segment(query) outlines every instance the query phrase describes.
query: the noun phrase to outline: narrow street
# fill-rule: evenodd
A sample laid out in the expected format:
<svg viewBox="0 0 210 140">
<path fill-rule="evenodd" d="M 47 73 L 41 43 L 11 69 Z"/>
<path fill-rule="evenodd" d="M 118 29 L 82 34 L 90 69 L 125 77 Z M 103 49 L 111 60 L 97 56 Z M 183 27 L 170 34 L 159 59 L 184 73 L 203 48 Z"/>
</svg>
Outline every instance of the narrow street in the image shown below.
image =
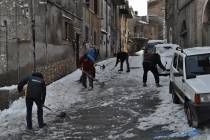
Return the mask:
<svg viewBox="0 0 210 140">
<path fill-rule="evenodd" d="M 143 87 L 141 81 L 142 79 L 141 56 L 130 57 L 131 71 L 130 73 L 122 72 L 121 74 L 117 71 L 119 67 L 111 71 L 115 63 L 115 59 L 109 59 L 100 63 L 107 67 L 103 70 L 98 68 L 96 77 L 100 82 L 104 82 L 104 86 L 95 82 L 95 88 L 91 91 L 85 89 L 76 81 L 70 82 L 69 90 L 64 93 L 71 95 L 74 91 L 80 99 L 71 104 L 64 99 L 61 103 L 54 103 L 58 106 L 56 112 L 51 112 L 48 110 L 44 110 L 44 118 L 48 126 L 43 129 L 37 129 L 36 119 L 36 115 L 34 115 L 34 131 L 28 131 L 24 129 L 24 117 L 21 126 L 18 126 L 18 123 L 10 125 L 15 125 L 20 128 L 13 134 L 14 130 L 9 130 L 10 126 L 7 124 L 7 131 L 0 135 L 0 139 L 21 139 L 25 140 L 38 139 L 54 140 L 61 139 L 73 139 L 98 140 L 107 139 L 114 140 L 129 139 L 140 140 L 138 139 L 147 140 L 155 139 L 168 140 L 186 140 L 193 136 L 199 135 L 200 130 L 192 131 L 195 129 L 188 127 L 187 122 L 182 105 L 176 105 L 172 103 L 171 97 L 168 91 L 168 77 L 160 77 L 162 87 L 156 89 L 153 76 L 149 72 L 148 87 Z M 56 117 L 56 115 L 63 111 L 67 114 L 65 118 Z M 60 89 L 62 92 L 67 83 L 62 83 L 64 86 L 57 86 L 56 92 Z M 54 104 L 51 100 L 51 103 L 47 102 L 47 106 Z M 49 92 L 54 89 L 50 89 L 47 95 L 51 94 Z"/>
<path fill-rule="evenodd" d="M 210 107 L 210 17 L 210 0 L 91 0 L 0 0 L 0 140 L 134 140 L 210 140 L 210 124 L 208 111 Z M 115 67 L 116 57 L 119 62 L 125 61 L 123 71 L 119 64 Z M 143 72 L 149 70 L 146 83 L 145 76 L 143 81 Z M 84 80 L 82 85 L 81 81 L 88 78 L 87 89 Z M 144 71 L 142 64 L 144 59 Z M 129 70 L 128 61 L 131 66 Z"/>
</svg>

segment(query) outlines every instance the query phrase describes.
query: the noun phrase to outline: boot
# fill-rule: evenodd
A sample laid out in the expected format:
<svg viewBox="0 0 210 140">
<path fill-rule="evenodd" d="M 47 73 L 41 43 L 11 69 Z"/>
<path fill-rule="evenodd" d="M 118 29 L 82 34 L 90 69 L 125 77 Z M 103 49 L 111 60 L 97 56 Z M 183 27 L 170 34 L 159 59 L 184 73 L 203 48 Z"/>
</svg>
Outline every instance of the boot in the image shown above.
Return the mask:
<svg viewBox="0 0 210 140">
<path fill-rule="evenodd" d="M 45 124 L 44 122 L 43 124 L 38 127 L 41 128 L 42 128 L 47 126 L 46 122 Z"/>
<path fill-rule="evenodd" d="M 162 86 L 158 83 L 156 83 L 156 87 L 160 87 Z"/>
<path fill-rule="evenodd" d="M 148 85 L 145 83 L 143 83 L 143 87 L 146 87 Z"/>
</svg>

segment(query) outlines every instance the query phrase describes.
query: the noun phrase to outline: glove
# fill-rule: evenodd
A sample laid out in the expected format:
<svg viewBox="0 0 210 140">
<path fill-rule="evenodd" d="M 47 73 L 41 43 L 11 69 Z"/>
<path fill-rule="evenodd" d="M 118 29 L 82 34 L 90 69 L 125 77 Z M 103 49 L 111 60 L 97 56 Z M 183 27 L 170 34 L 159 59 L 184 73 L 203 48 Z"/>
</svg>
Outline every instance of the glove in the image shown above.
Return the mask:
<svg viewBox="0 0 210 140">
<path fill-rule="evenodd" d="M 44 106 L 45 100 L 41 100 L 42 105 Z"/>
</svg>

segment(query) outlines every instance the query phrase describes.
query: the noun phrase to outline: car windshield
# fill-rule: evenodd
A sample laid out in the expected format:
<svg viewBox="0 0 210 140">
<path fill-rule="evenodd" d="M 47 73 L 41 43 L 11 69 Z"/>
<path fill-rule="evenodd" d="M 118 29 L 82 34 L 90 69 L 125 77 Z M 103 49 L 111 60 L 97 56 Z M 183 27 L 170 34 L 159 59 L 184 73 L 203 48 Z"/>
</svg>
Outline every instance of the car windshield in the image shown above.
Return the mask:
<svg viewBox="0 0 210 140">
<path fill-rule="evenodd" d="M 186 74 L 189 75 L 193 74 L 198 75 L 210 74 L 210 54 L 201 54 L 203 55 L 198 55 L 188 56 L 186 59 Z"/>
</svg>

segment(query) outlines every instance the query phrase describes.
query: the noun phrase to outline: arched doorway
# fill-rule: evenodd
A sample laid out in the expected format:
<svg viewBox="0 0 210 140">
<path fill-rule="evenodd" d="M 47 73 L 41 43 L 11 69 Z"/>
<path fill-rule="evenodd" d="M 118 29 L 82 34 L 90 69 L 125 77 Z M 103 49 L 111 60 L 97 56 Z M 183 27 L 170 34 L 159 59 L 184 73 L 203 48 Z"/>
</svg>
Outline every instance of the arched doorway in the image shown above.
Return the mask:
<svg viewBox="0 0 210 140">
<path fill-rule="evenodd" d="M 201 44 L 206 45 L 210 45 L 210 2 L 209 0 L 207 1 L 206 2 L 204 6 L 203 17 L 202 16 L 203 30 L 203 43 Z"/>
<path fill-rule="evenodd" d="M 185 20 L 183 20 L 181 27 L 180 35 L 181 39 L 181 46 L 184 48 L 188 48 L 189 45 L 188 42 L 187 32 L 188 34 L 187 29 L 187 25 Z"/>
</svg>

